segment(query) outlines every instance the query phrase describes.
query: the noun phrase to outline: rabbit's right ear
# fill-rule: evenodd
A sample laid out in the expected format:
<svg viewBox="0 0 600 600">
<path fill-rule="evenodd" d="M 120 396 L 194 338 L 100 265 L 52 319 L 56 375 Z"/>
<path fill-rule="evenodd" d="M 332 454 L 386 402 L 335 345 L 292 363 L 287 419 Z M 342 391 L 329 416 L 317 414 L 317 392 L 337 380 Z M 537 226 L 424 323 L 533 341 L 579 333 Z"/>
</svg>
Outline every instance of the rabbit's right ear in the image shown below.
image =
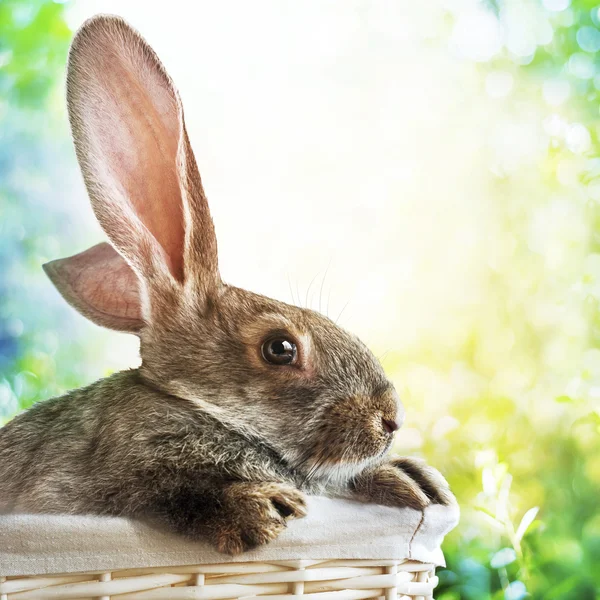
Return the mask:
<svg viewBox="0 0 600 600">
<path fill-rule="evenodd" d="M 142 304 L 138 277 L 124 259 L 107 243 L 101 243 L 85 251 L 73 256 L 52 261 L 43 265 L 44 270 L 55 286 L 68 303 L 93 322 L 101 326 L 120 331 L 138 333 L 144 326 Z"/>
<path fill-rule="evenodd" d="M 155 312 L 167 310 L 166 304 L 191 287 L 199 296 L 220 285 L 215 233 L 201 181 L 185 128 L 182 108 L 178 93 L 155 53 L 139 34 L 118 17 L 99 16 L 88 20 L 77 33 L 70 49 L 67 79 L 67 96 L 70 121 L 77 155 L 95 214 L 112 243 L 140 279 L 145 321 L 152 320 Z"/>
</svg>

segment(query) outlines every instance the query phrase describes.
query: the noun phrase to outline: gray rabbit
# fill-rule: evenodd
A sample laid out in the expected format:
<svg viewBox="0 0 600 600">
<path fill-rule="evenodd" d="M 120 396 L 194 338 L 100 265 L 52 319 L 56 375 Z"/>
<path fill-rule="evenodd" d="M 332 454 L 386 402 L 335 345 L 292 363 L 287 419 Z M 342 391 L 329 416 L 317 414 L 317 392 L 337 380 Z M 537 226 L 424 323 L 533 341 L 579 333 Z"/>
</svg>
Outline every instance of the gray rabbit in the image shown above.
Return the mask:
<svg viewBox="0 0 600 600">
<path fill-rule="evenodd" d="M 359 340 L 316 312 L 282 303 L 223 283 L 219 275 L 215 232 L 186 129 L 179 95 L 155 53 L 137 33 L 119 17 L 99 16 L 87 21 L 75 36 L 69 56 L 67 83 L 68 110 L 77 154 L 94 211 L 111 244 L 101 243 L 79 254 L 44 265 L 45 271 L 67 301 L 95 324 L 139 335 L 142 366 L 34 406 L 0 429 L 0 512 L 89 513 L 153 519 L 175 532 L 196 539 L 207 539 L 222 552 L 236 554 L 274 539 L 285 527 L 287 520 L 305 515 L 305 493 L 317 493 L 394 506 L 421 509 L 432 503 L 449 504 L 455 502 L 442 475 L 418 459 L 386 456 L 404 416 L 398 396 L 375 357 Z"/>
</svg>

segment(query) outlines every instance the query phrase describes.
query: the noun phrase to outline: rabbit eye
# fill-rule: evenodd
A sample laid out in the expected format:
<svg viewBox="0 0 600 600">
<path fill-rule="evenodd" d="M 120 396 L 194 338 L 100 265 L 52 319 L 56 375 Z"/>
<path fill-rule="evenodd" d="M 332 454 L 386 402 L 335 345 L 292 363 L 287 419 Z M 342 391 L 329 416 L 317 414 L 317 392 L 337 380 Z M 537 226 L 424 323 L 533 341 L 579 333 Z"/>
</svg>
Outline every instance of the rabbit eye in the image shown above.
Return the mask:
<svg viewBox="0 0 600 600">
<path fill-rule="evenodd" d="M 296 344 L 289 340 L 284 338 L 271 338 L 264 343 L 262 347 L 262 357 L 268 362 L 275 365 L 290 365 L 295 363 L 297 359 L 297 348 Z"/>
</svg>

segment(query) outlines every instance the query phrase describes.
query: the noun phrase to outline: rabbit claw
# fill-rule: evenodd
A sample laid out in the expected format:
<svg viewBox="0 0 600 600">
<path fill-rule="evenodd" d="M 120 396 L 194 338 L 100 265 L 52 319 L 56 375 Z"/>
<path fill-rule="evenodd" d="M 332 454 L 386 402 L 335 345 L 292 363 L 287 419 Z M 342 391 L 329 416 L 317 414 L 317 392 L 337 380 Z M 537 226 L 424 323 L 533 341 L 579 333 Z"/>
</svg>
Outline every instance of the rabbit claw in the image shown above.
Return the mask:
<svg viewBox="0 0 600 600">
<path fill-rule="evenodd" d="M 243 483 L 231 485 L 227 492 L 225 500 L 226 512 L 217 522 L 213 533 L 215 546 L 220 552 L 232 555 L 236 555 L 256 547 L 266 544 L 274 539 L 286 528 L 288 518 L 300 518 L 306 515 L 306 503 L 304 495 L 292 486 L 278 483 L 268 482 L 266 483 Z"/>
<path fill-rule="evenodd" d="M 375 468 L 362 473 L 354 482 L 354 487 L 360 498 L 366 501 L 388 506 L 401 507 L 406 507 L 418 510 L 422 510 L 431 504 L 451 505 L 457 503 L 444 477 L 435 469 L 427 465 L 423 460 L 407 457 L 394 457 Z"/>
</svg>

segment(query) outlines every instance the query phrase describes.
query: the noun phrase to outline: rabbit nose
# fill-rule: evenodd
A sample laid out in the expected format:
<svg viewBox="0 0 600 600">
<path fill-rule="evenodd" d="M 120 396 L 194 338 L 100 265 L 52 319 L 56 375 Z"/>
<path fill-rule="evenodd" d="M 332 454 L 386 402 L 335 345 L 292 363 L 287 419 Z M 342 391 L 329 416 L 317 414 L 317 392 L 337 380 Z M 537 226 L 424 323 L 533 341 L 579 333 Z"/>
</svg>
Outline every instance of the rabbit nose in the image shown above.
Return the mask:
<svg viewBox="0 0 600 600">
<path fill-rule="evenodd" d="M 400 426 L 397 422 L 396 420 L 392 420 L 386 419 L 382 417 L 382 423 L 384 428 L 387 433 L 391 434 L 400 428 Z"/>
</svg>

